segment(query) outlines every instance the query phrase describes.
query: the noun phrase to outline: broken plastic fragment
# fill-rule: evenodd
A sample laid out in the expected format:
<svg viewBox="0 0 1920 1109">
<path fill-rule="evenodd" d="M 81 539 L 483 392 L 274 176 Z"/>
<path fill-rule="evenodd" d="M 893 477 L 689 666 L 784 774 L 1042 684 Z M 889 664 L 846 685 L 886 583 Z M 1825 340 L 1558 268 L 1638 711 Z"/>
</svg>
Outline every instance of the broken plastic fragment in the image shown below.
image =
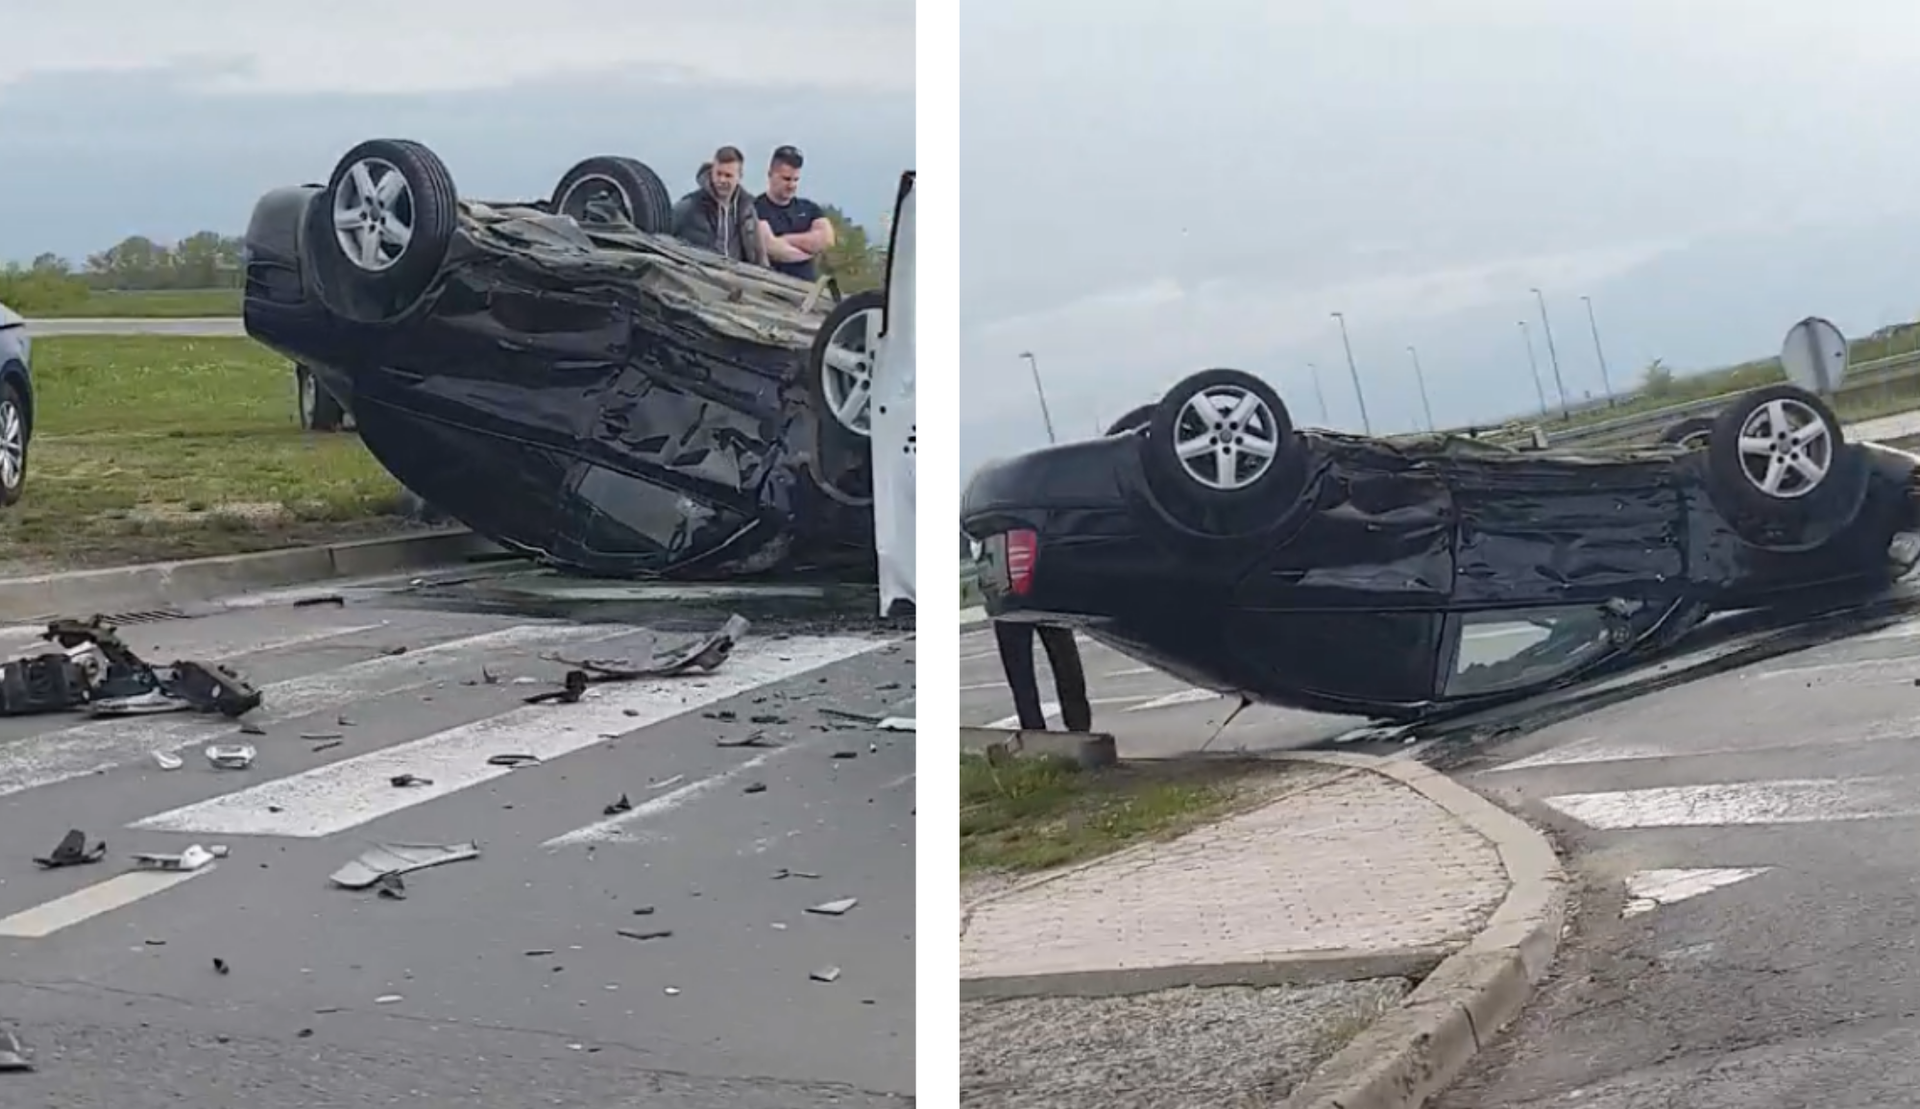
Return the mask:
<svg viewBox="0 0 1920 1109">
<path fill-rule="evenodd" d="M 399 1002 L 403 1000 L 403 996 L 398 994 L 389 994 L 380 996 L 375 999 L 375 1004 L 390 1004 Z"/>
<path fill-rule="evenodd" d="M 217 856 L 203 846 L 195 844 L 176 854 L 154 853 L 138 853 L 129 857 L 138 868 L 170 871 L 191 871 L 200 869 L 212 863 Z"/>
<path fill-rule="evenodd" d="M 0 1072 L 26 1072 L 34 1070 L 34 1065 L 28 1057 L 24 1045 L 11 1030 L 0 1029 Z"/>
<path fill-rule="evenodd" d="M 398 900 L 406 899 L 406 887 L 401 875 L 397 873 L 388 873 L 380 876 L 373 885 L 379 898 Z"/>
<path fill-rule="evenodd" d="M 34 862 L 47 870 L 97 862 L 104 857 L 107 849 L 104 841 L 88 846 L 84 832 L 78 828 L 67 832 L 48 856 L 34 858 Z"/>
<path fill-rule="evenodd" d="M 208 761 L 217 769 L 245 769 L 251 766 L 256 756 L 256 749 L 250 744 L 213 744 L 206 748 L 204 754 Z"/>
<path fill-rule="evenodd" d="M 113 716 L 140 715 L 189 711 L 194 707 L 183 699 L 171 696 L 158 689 L 154 689 L 126 696 L 103 698 L 91 702 L 91 713 L 95 716 Z"/>
<path fill-rule="evenodd" d="M 844 914 L 857 905 L 857 898 L 844 898 L 809 907 L 806 911 L 811 913 L 836 916 Z"/>
<path fill-rule="evenodd" d="M 179 756 L 166 751 L 154 751 L 153 756 L 154 760 L 160 769 L 168 771 L 180 769 L 184 764 L 184 760 Z"/>
<path fill-rule="evenodd" d="M 541 760 L 536 756 L 530 754 L 510 753 L 490 756 L 487 761 L 489 765 L 513 768 L 539 764 Z"/>
<path fill-rule="evenodd" d="M 837 980 L 841 975 L 841 969 L 836 966 L 826 966 L 811 972 L 809 977 L 813 980 L 824 983 L 831 983 Z"/>
<path fill-rule="evenodd" d="M 610 816 L 630 812 L 633 807 L 627 795 L 623 793 L 617 800 L 605 806 L 603 810 L 603 815 Z"/>
<path fill-rule="evenodd" d="M 409 773 L 403 773 L 390 778 L 391 785 L 397 788 L 407 788 L 429 786 L 433 784 L 432 779 L 425 778 Z"/>
<path fill-rule="evenodd" d="M 380 881 L 384 875 L 402 874 L 439 865 L 476 858 L 479 853 L 477 845 L 470 842 L 451 845 L 387 844 L 373 846 L 332 874 L 330 880 L 336 885 L 349 889 L 365 889 Z"/>
</svg>

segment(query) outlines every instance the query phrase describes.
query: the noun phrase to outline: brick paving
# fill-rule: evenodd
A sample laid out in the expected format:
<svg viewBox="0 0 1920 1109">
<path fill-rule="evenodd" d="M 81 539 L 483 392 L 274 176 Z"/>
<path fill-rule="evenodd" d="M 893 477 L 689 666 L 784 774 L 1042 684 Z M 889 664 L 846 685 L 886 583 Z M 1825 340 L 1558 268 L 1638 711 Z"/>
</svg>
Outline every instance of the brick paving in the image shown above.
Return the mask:
<svg viewBox="0 0 1920 1109">
<path fill-rule="evenodd" d="M 1271 961 L 1329 952 L 1368 953 L 1462 944 L 1479 929 L 1508 891 L 1506 874 L 1493 845 L 1421 794 L 1386 776 L 1359 770 L 1325 770 L 1319 784 L 1169 842 L 1142 845 L 977 903 L 968 911 L 961 938 L 961 977 L 978 978 Z"/>
</svg>

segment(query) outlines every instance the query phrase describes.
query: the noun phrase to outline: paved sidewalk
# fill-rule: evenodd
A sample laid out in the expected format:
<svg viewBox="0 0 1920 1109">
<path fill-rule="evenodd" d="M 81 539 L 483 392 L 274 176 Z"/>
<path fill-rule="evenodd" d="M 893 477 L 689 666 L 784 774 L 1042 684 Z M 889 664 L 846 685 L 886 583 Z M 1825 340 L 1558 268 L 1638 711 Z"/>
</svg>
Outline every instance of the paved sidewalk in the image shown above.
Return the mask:
<svg viewBox="0 0 1920 1109">
<path fill-rule="evenodd" d="M 1417 1103 L 1378 1099 L 1381 1090 L 1425 1091 L 1457 1071 L 1483 1034 L 1503 1024 L 1544 970 L 1559 930 L 1559 873 L 1549 845 L 1521 821 L 1416 762 L 1301 755 L 1298 775 L 1275 801 L 1169 842 L 1147 844 L 993 892 L 962 905 L 963 1097 L 969 1105 L 1160 1106 L 1276 1103 L 1290 1091 L 1314 1105 L 1323 1090 L 1354 1108 Z M 1104 1048 L 1077 1052 L 1048 1028 L 1107 1024 Z M 1062 1010 L 1067 998 L 1105 998 L 1099 1013 Z M 1126 1064 L 1100 1082 L 1075 1067 L 1103 1068 L 1124 1051 Z M 1034 1021 L 1023 1031 L 1012 1027 L 1014 1006 L 1028 1005 Z M 1383 1010 L 1388 1014 L 1341 1051 L 1340 1044 Z M 1166 1000 L 1153 1014 L 1141 1010 L 1147 995 L 1162 992 Z M 1297 1035 L 1315 1011 L 1327 1014 L 1311 1036 Z M 1302 1087 L 1306 1073 L 1337 1049 L 1341 1052 Z M 1156 1041 L 1146 1057 L 1138 1049 L 1143 1038 Z M 1487 1009 L 1489 987 L 1504 991 Z M 1032 1056 L 1045 1045 L 1053 1063 Z"/>
</svg>

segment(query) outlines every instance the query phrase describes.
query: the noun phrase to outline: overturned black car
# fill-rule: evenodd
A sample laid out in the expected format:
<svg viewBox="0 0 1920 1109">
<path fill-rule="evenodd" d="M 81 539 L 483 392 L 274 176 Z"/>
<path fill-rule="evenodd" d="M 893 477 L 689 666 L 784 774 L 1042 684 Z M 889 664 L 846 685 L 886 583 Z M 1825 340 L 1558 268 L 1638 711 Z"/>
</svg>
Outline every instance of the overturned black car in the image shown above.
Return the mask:
<svg viewBox="0 0 1920 1109">
<path fill-rule="evenodd" d="M 1593 452 L 1506 449 L 1455 435 L 1389 440 L 1294 428 L 1281 398 L 1262 380 L 1234 369 L 1192 374 L 1158 402 L 1127 415 L 1102 439 L 1054 447 L 989 465 L 974 476 L 962 498 L 962 527 L 982 544 L 982 587 L 994 618 L 1066 624 L 1198 686 L 1314 711 L 1410 720 L 1450 715 L 1582 680 L 1670 645 L 1713 612 L 1875 593 L 1920 560 L 1920 458 L 1884 446 L 1846 443 L 1840 423 L 1820 397 L 1787 384 L 1752 390 L 1722 410 L 1709 428 L 1678 427 L 1660 445 Z"/>
<path fill-rule="evenodd" d="M 342 157 L 327 184 L 276 189 L 259 200 L 247 231 L 246 331 L 300 366 L 303 414 L 330 405 L 350 414 L 366 447 L 411 492 L 508 549 L 597 575 L 725 577 L 795 564 L 871 567 L 873 556 L 868 396 L 882 294 L 862 293 L 834 303 L 816 286 L 685 246 L 667 236 L 671 197 L 655 172 L 630 157 L 589 158 L 563 175 L 548 200 L 498 205 L 461 201 L 441 159 L 417 142 L 374 139 Z"/>
</svg>

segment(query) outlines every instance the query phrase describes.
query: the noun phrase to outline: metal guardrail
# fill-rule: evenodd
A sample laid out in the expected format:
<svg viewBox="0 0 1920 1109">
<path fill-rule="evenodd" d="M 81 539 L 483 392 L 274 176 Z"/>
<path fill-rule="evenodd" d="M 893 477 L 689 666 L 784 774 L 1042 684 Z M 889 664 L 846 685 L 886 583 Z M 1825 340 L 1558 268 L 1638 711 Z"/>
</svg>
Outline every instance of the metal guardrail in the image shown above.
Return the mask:
<svg viewBox="0 0 1920 1109">
<path fill-rule="evenodd" d="M 1535 426 L 1543 428 L 1551 445 L 1603 445 L 1655 439 L 1671 425 L 1689 417 L 1712 415 L 1741 394 L 1736 391 L 1561 430 L 1542 424 L 1510 424 L 1500 430 L 1479 436 L 1489 442 L 1511 445 L 1526 441 Z M 1920 378 L 1920 350 L 1851 366 L 1845 382 L 1835 395 L 1844 396 L 1868 391 L 1899 381 Z"/>
</svg>

